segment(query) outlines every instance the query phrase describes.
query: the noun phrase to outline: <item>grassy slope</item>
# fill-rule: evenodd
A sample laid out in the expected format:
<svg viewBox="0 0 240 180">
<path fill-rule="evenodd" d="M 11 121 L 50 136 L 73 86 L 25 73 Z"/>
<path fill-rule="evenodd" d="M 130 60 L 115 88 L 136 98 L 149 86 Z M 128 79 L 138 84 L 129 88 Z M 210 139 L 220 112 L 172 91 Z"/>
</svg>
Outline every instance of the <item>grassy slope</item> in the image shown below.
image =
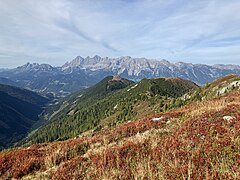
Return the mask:
<svg viewBox="0 0 240 180">
<path fill-rule="evenodd" d="M 139 120 L 122 124 L 114 128 L 110 128 L 75 139 L 67 140 L 67 141 L 33 145 L 28 148 L 21 148 L 3 151 L 0 155 L 0 172 L 2 178 L 11 177 L 27 179 L 41 178 L 64 179 L 129 179 L 131 178 L 142 179 L 146 178 L 153 179 L 237 179 L 240 175 L 240 93 L 239 88 L 232 91 L 223 96 L 207 100 L 193 102 L 183 107 L 164 113 L 155 114 Z M 162 117 L 161 121 L 153 122 L 152 117 Z"/>
</svg>

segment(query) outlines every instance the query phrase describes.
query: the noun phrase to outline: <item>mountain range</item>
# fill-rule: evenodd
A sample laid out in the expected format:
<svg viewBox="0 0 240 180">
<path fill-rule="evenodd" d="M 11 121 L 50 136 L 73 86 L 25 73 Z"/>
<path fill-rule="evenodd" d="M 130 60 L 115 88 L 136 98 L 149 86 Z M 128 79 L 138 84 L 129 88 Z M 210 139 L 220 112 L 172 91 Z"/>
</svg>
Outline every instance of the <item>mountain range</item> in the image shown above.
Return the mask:
<svg viewBox="0 0 240 180">
<path fill-rule="evenodd" d="M 207 82 L 211 82 L 216 79 L 231 74 L 236 74 L 240 75 L 240 65 L 225 65 L 219 64 L 210 66 L 210 65 L 186 63 L 182 62 L 172 63 L 166 60 L 155 60 L 143 58 L 134 58 L 126 56 L 115 58 L 103 57 L 97 56 L 84 58 L 79 56 L 59 67 L 54 67 L 48 64 L 28 63 L 22 66 L 12 69 L 5 70 L 0 72 L 0 77 L 5 78 L 5 83 L 7 78 L 12 83 L 16 83 L 19 87 L 23 87 L 40 93 L 49 97 L 63 97 L 77 91 L 91 86 L 95 84 L 105 77 L 110 75 L 115 76 L 117 75 L 134 81 L 138 81 L 144 78 L 169 77 L 178 77 L 190 80 L 200 85 L 201 85 Z"/>
</svg>

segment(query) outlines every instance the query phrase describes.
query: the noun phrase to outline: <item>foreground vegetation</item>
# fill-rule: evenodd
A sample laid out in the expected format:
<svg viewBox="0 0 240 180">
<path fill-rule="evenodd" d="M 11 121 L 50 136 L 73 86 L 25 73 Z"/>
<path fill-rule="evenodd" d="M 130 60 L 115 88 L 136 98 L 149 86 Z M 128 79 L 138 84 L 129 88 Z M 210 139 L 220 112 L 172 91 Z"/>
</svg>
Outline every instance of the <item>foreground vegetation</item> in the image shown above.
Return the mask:
<svg viewBox="0 0 240 180">
<path fill-rule="evenodd" d="M 4 151 L 0 153 L 0 174 L 1 178 L 43 179 L 238 179 L 240 175 L 240 92 L 238 88 L 234 88 L 218 96 L 215 97 L 209 88 L 207 94 L 205 90 L 210 87 L 219 92 L 226 80 L 223 79 L 217 83 L 205 86 L 196 96 L 200 95 L 201 99 L 187 104 L 187 105 L 172 110 L 151 115 L 139 120 L 131 122 L 127 122 L 117 126 L 104 129 L 97 132 L 90 131 L 77 138 L 64 141 L 32 145 L 26 148 L 18 148 Z"/>
</svg>

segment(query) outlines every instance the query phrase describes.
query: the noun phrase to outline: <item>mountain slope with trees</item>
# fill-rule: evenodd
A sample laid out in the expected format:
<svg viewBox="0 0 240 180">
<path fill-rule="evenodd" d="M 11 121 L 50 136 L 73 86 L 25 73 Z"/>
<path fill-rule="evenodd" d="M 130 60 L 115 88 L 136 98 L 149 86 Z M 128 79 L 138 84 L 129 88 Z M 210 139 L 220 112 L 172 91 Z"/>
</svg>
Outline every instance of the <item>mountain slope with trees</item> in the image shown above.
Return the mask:
<svg viewBox="0 0 240 180">
<path fill-rule="evenodd" d="M 133 83 L 133 82 L 120 77 L 110 76 L 104 79 L 91 88 L 81 91 L 65 98 L 45 111 L 46 112 L 42 115 L 48 120 L 46 124 L 30 135 L 27 140 L 27 144 L 52 141 L 57 140 L 62 140 L 77 136 L 84 132 L 91 131 L 98 131 L 107 127 L 111 127 L 124 122 L 141 118 L 151 113 L 164 111 L 181 105 L 182 100 L 178 99 L 176 102 L 175 99 L 189 92 L 197 89 L 198 87 L 195 83 L 178 78 L 167 78 L 145 79 L 137 83 Z"/>
</svg>

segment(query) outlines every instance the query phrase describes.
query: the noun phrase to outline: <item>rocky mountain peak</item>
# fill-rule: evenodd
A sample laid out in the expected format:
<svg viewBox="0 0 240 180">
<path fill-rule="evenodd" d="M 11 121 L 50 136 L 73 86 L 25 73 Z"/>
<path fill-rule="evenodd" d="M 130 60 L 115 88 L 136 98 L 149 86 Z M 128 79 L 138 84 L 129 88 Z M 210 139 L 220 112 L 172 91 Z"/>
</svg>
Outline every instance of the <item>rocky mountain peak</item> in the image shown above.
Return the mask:
<svg viewBox="0 0 240 180">
<path fill-rule="evenodd" d="M 70 62 L 65 63 L 62 67 L 64 68 L 71 67 L 76 67 L 81 66 L 84 60 L 84 58 L 80 56 L 78 56 Z"/>
<path fill-rule="evenodd" d="M 29 63 L 29 62 L 27 63 L 22 66 L 17 67 L 17 70 L 22 71 L 41 71 L 39 70 L 44 71 L 52 71 L 54 69 L 51 65 L 47 64 L 30 63 Z"/>
<path fill-rule="evenodd" d="M 167 66 L 171 66 L 172 64 L 168 61 L 164 59 L 160 61 L 161 64 Z"/>
<path fill-rule="evenodd" d="M 96 55 L 92 58 L 96 60 L 101 60 L 102 58 L 98 55 Z"/>
</svg>

